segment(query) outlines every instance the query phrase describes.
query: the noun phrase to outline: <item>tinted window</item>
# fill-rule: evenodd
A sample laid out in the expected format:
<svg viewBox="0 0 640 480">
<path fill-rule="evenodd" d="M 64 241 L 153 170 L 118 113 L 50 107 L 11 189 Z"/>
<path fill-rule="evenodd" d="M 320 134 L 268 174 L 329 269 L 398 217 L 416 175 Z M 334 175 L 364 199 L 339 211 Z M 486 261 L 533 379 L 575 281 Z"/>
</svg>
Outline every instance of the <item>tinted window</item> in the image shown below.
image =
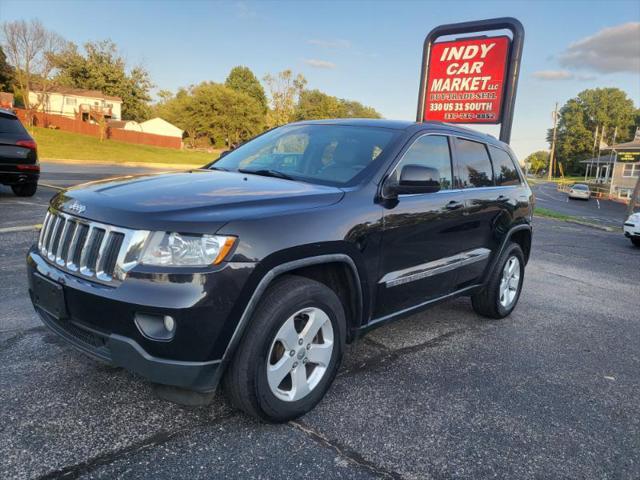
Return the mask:
<svg viewBox="0 0 640 480">
<path fill-rule="evenodd" d="M 374 162 L 384 151 L 398 133 L 392 130 L 380 128 L 337 125 L 298 125 L 281 127 L 266 133 L 246 143 L 213 164 L 213 168 L 253 170 L 274 170 L 288 175 L 298 180 L 337 186 L 347 184 Z"/>
<path fill-rule="evenodd" d="M 484 144 L 477 142 L 461 139 L 457 139 L 456 146 L 456 150 L 460 187 L 467 188 L 493 186 L 493 176 L 491 164 L 488 153 Z"/>
<path fill-rule="evenodd" d="M 584 190 L 584 191 L 588 190 L 588 187 L 586 185 L 582 184 L 576 184 L 571 187 L 572 188 L 576 190 Z"/>
<path fill-rule="evenodd" d="M 508 153 L 501 149 L 491 146 L 489 146 L 491 157 L 493 163 L 496 185 L 506 186 L 507 185 L 516 185 L 520 183 L 520 179 L 516 168 L 512 159 Z"/>
<path fill-rule="evenodd" d="M 420 138 L 413 143 L 405 153 L 402 159 L 394 171 L 394 179 L 391 181 L 398 181 L 402 167 L 409 164 L 426 166 L 437 169 L 440 174 L 440 178 L 441 190 L 452 189 L 451 157 L 447 136 L 427 135 Z"/>
<path fill-rule="evenodd" d="M 0 134 L 4 133 L 13 134 L 26 134 L 25 129 L 17 118 L 13 116 L 0 114 Z"/>
</svg>

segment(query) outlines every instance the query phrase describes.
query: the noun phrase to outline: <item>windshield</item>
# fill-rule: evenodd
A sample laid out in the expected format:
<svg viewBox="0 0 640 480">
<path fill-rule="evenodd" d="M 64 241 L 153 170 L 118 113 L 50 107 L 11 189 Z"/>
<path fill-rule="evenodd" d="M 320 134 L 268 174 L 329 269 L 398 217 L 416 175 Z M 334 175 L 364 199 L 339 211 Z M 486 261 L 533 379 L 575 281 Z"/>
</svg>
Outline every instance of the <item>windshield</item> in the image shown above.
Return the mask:
<svg viewBox="0 0 640 480">
<path fill-rule="evenodd" d="M 586 185 L 582 184 L 577 184 L 572 187 L 572 188 L 576 190 L 588 190 L 588 187 Z"/>
<path fill-rule="evenodd" d="M 382 128 L 335 125 L 294 125 L 277 128 L 258 137 L 228 154 L 213 164 L 209 168 L 249 172 L 258 172 L 262 174 L 334 186 L 345 186 L 355 181 L 357 177 L 378 159 L 396 135 L 396 131 Z"/>
</svg>

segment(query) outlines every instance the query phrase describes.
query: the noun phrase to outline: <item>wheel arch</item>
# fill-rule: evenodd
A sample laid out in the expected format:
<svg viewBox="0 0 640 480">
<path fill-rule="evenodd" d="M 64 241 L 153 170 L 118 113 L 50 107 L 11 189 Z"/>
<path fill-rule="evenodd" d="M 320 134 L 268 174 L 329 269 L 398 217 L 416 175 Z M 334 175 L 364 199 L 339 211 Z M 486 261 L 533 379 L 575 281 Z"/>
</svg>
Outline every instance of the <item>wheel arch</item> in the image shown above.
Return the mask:
<svg viewBox="0 0 640 480">
<path fill-rule="evenodd" d="M 268 288 L 276 278 L 286 274 L 294 274 L 317 280 L 331 288 L 338 296 L 345 307 L 345 312 L 347 319 L 348 341 L 352 338 L 354 330 L 361 324 L 364 313 L 364 303 L 362 282 L 361 277 L 355 262 L 350 256 L 344 253 L 329 253 L 289 261 L 273 266 L 262 276 L 244 309 L 223 355 L 223 369 L 236 351 L 249 324 L 252 316 L 260 300 Z M 327 280 L 333 278 L 337 275 L 341 282 L 338 286 L 332 286 Z M 349 287 L 354 287 L 353 291 L 349 292 Z"/>
<path fill-rule="evenodd" d="M 532 226 L 524 222 L 524 224 L 515 225 L 507 232 L 503 239 L 499 249 L 494 254 L 490 265 L 486 271 L 483 280 L 483 285 L 491 275 L 496 266 L 497 261 L 509 242 L 513 241 L 519 245 L 523 251 L 526 266 L 530 257 L 532 237 Z"/>
</svg>

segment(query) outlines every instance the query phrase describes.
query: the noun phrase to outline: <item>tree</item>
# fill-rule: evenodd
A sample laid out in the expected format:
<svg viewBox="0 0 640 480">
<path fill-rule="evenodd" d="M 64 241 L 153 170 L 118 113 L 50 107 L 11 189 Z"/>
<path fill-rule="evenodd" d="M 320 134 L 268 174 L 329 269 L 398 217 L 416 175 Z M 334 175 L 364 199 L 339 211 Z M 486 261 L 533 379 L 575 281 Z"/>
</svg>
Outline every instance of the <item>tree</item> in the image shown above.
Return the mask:
<svg viewBox="0 0 640 480">
<path fill-rule="evenodd" d="M 298 103 L 296 107 L 295 116 L 295 120 L 306 120 L 323 119 L 344 117 L 345 110 L 339 100 L 335 97 L 326 94 L 318 90 L 305 90 L 300 93 Z"/>
<path fill-rule="evenodd" d="M 348 118 L 382 118 L 381 114 L 372 107 L 366 106 L 356 101 L 340 99 L 341 104 L 343 109 L 343 117 Z"/>
<path fill-rule="evenodd" d="M 153 87 L 148 72 L 142 67 L 138 65 L 128 70 L 125 60 L 119 53 L 116 44 L 109 40 L 96 42 L 89 42 L 84 45 L 84 53 L 79 52 L 77 46 L 74 45 L 56 57 L 56 64 L 59 70 L 56 80 L 59 84 L 75 88 L 98 90 L 107 95 L 120 97 L 123 101 L 122 108 L 122 119 L 141 121 L 149 118 L 151 110 L 149 104 L 150 98 L 150 91 Z"/>
<path fill-rule="evenodd" d="M 15 73 L 13 67 L 6 61 L 6 56 L 0 44 L 0 91 L 11 92 L 13 88 L 14 78 Z"/>
<path fill-rule="evenodd" d="M 264 80 L 267 84 L 271 99 L 271 108 L 267 114 L 267 126 L 272 127 L 283 125 L 294 120 L 297 101 L 307 82 L 303 75 L 299 74 L 294 77 L 291 70 L 284 70 L 275 76 L 269 75 L 265 76 Z"/>
<path fill-rule="evenodd" d="M 318 90 L 304 90 L 300 94 L 295 114 L 295 120 L 302 120 L 323 119 L 334 118 L 381 118 L 380 114 L 371 107 L 367 107 L 358 102 L 341 99 L 324 93 Z"/>
<path fill-rule="evenodd" d="M 264 130 L 264 115 L 261 105 L 252 97 L 245 93 L 229 88 L 224 85 L 211 82 L 204 82 L 196 86 L 185 89 L 180 89 L 174 97 L 166 98 L 156 106 L 156 112 L 185 131 L 192 146 L 198 144 L 202 144 L 202 140 L 206 140 L 206 145 L 229 146 L 245 141 Z"/>
<path fill-rule="evenodd" d="M 549 159 L 549 152 L 544 150 L 540 150 L 533 153 L 526 157 L 524 161 L 525 163 L 530 165 L 529 169 L 535 174 L 542 170 L 548 169 Z"/>
<path fill-rule="evenodd" d="M 623 142 L 632 139 L 637 111 L 632 101 L 623 90 L 615 88 L 597 88 L 585 90 L 579 93 L 576 98 L 571 99 L 562 107 L 557 129 L 556 152 L 556 157 L 565 167 L 565 171 L 569 173 L 580 173 L 582 169 L 580 161 L 593 156 L 594 134 L 597 126 L 600 132 L 605 129 L 604 141 L 610 145 L 613 141 L 613 134 L 617 127 L 616 142 Z M 552 130 L 547 133 L 547 141 L 551 142 Z"/>
<path fill-rule="evenodd" d="M 235 66 L 230 72 L 224 85 L 238 92 L 244 93 L 256 100 L 266 114 L 268 107 L 267 100 L 264 89 L 257 78 L 249 68 L 245 66 Z"/>
<path fill-rule="evenodd" d="M 3 49 L 9 62 L 14 68 L 14 86 L 16 95 L 22 102 L 28 113 L 28 121 L 32 121 L 33 112 L 40 108 L 48 100 L 48 93 L 53 85 L 53 75 L 56 69 L 55 59 L 57 55 L 67 47 L 68 43 L 58 34 L 48 30 L 37 20 L 29 21 L 20 20 L 2 23 Z M 29 95 L 37 86 L 38 96 Z"/>
</svg>

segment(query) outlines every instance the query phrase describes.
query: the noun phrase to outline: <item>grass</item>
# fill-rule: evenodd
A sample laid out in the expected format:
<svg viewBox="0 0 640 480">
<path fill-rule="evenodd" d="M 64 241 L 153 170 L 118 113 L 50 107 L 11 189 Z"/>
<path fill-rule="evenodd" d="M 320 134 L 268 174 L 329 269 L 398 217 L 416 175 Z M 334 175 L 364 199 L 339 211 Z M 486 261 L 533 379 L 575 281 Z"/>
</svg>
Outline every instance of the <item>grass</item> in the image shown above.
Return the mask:
<svg viewBox="0 0 640 480">
<path fill-rule="evenodd" d="M 570 220 L 573 221 L 582 221 L 577 217 L 568 215 L 545 208 L 539 207 L 535 207 L 534 211 L 534 215 L 537 216 L 549 218 L 566 221 Z"/>
<path fill-rule="evenodd" d="M 53 159 L 99 161 L 117 163 L 131 162 L 142 163 L 159 163 L 170 164 L 203 165 L 210 162 L 219 156 L 219 152 L 211 153 L 165 148 L 127 143 L 111 140 L 101 141 L 97 138 L 65 131 L 34 127 L 30 131 L 38 145 L 38 151 L 40 159 Z"/>
</svg>

